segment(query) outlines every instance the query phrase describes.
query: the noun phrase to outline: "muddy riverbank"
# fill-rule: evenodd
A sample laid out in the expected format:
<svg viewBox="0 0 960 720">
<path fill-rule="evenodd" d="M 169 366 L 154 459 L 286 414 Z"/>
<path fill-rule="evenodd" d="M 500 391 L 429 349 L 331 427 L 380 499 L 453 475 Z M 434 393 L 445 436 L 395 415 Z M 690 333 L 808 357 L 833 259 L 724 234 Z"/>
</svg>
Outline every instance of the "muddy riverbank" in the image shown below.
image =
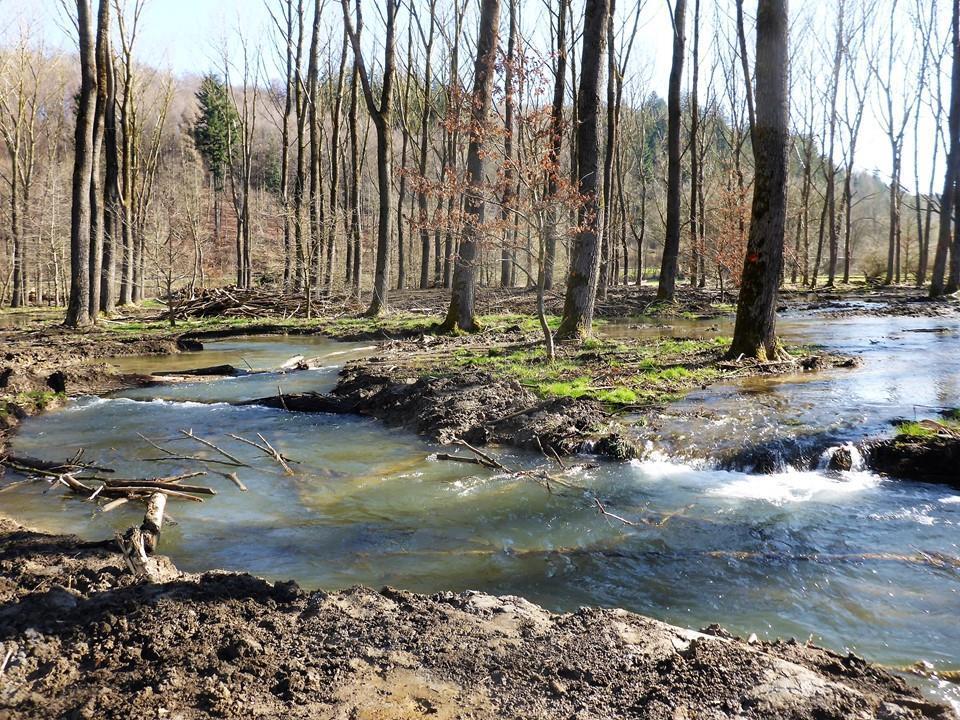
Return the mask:
<svg viewBox="0 0 960 720">
<path fill-rule="evenodd" d="M 557 615 L 519 598 L 467 593 L 425 596 L 396 590 L 355 589 L 334 593 L 304 592 L 294 583 L 269 583 L 250 576 L 227 573 L 185 574 L 160 557 L 158 582 L 135 582 L 111 545 L 36 532 L 0 517 L 0 658 L 3 662 L 0 713 L 11 718 L 248 717 L 332 718 L 362 717 L 601 718 L 630 716 L 646 718 L 956 718 L 948 708 L 929 702 L 899 679 L 851 655 L 845 656 L 798 642 L 743 642 L 713 628 L 703 635 L 619 610 L 585 609 Z"/>
</svg>

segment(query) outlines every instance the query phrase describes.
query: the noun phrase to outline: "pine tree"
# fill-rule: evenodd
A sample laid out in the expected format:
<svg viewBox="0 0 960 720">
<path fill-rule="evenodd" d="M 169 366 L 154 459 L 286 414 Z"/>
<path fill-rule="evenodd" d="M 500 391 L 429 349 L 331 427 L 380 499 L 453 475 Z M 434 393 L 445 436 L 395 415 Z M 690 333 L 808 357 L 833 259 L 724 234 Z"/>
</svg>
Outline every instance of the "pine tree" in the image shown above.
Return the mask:
<svg viewBox="0 0 960 720">
<path fill-rule="evenodd" d="M 214 180 L 215 189 L 222 190 L 229 163 L 230 143 L 238 136 L 240 121 L 239 116 L 231 100 L 226 85 L 213 74 L 207 74 L 202 80 L 196 96 L 199 106 L 199 114 L 192 129 L 192 133 L 196 147 L 206 162 Z"/>
</svg>

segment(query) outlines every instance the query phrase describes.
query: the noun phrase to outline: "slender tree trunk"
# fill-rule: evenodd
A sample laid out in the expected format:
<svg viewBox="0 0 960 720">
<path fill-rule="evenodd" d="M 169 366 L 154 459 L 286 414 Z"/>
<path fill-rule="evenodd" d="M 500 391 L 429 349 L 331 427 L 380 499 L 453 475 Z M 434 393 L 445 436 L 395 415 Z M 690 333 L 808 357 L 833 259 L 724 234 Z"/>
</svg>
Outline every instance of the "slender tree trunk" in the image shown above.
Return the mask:
<svg viewBox="0 0 960 720">
<path fill-rule="evenodd" d="M 293 25 L 294 11 L 293 0 L 287 0 L 285 6 L 286 31 L 285 38 L 286 51 L 285 99 L 281 133 L 280 182 L 279 190 L 281 207 L 283 215 L 284 280 L 284 288 L 288 290 L 292 287 L 294 271 L 290 217 L 289 178 L 289 128 L 293 105 L 294 80 Z"/>
<path fill-rule="evenodd" d="M 305 95 L 303 77 L 301 70 L 304 40 L 304 23 L 303 0 L 298 0 L 297 15 L 297 40 L 295 52 L 293 77 L 294 91 L 293 103 L 296 120 L 296 162 L 293 183 L 293 215 L 294 249 L 293 289 L 298 292 L 306 288 L 306 258 L 304 245 L 303 212 L 304 198 L 307 191 L 306 180 L 306 139 L 308 116 L 308 101 Z"/>
<path fill-rule="evenodd" d="M 356 64 L 354 64 L 351 86 L 350 102 L 348 113 L 348 131 L 350 147 L 350 164 L 351 172 L 348 208 L 350 223 L 350 234 L 348 238 L 347 267 L 347 281 L 353 284 L 355 293 L 359 298 L 361 283 L 362 259 L 362 241 L 360 192 L 361 176 L 358 125 L 359 76 Z"/>
<path fill-rule="evenodd" d="M 91 324 L 88 304 L 89 294 L 90 215 L 90 191 L 93 154 L 93 129 L 97 86 L 94 38 L 89 0 L 77 0 L 77 20 L 81 77 L 81 83 L 77 110 L 71 212 L 71 279 L 70 296 L 65 321 L 66 326 L 82 327 Z"/>
<path fill-rule="evenodd" d="M 430 283 L 430 269 L 431 235 L 429 224 L 427 173 L 430 123 L 434 115 L 432 108 L 432 52 L 436 27 L 435 8 L 436 0 L 430 0 L 429 11 L 429 27 L 425 44 L 423 99 L 420 119 L 418 157 L 418 179 L 419 189 L 417 193 L 417 221 L 421 250 L 421 258 L 419 286 L 422 290 L 428 288 Z"/>
<path fill-rule="evenodd" d="M 952 67 L 950 101 L 948 117 L 949 131 L 948 150 L 943 190 L 940 206 L 940 220 L 937 244 L 931 278 L 930 297 L 937 297 L 955 291 L 960 280 L 960 242 L 954 237 L 951 223 L 956 203 L 956 186 L 960 173 L 960 2 L 954 0 L 952 14 Z M 947 260 L 948 250 L 950 255 L 950 269 L 947 275 Z"/>
<path fill-rule="evenodd" d="M 616 117 L 616 79 L 617 75 L 616 50 L 613 23 L 615 16 L 616 0 L 609 0 L 609 19 L 606 26 L 607 42 L 606 50 L 607 54 L 606 119 L 606 140 L 604 153 L 602 215 L 601 226 L 605 229 L 601 236 L 600 265 L 598 280 L 598 289 L 601 298 L 605 299 L 611 279 L 611 270 L 612 226 L 611 217 L 614 179 L 613 170 L 617 128 Z"/>
<path fill-rule="evenodd" d="M 310 231 L 307 278 L 307 315 L 312 317 L 312 306 L 314 291 L 320 277 L 322 241 L 321 236 L 324 220 L 322 180 L 322 146 L 321 125 L 323 121 L 323 111 L 318 100 L 320 30 L 323 0 L 315 0 L 308 65 L 309 145 L 309 211 Z"/>
<path fill-rule="evenodd" d="M 340 137 L 342 118 L 343 95 L 344 91 L 348 36 L 344 33 L 333 110 L 330 149 L 330 184 L 329 199 L 332 217 L 327 237 L 326 258 L 326 264 L 324 272 L 324 284 L 328 293 L 332 292 L 334 260 L 336 244 L 336 220 L 338 200 L 338 191 L 340 179 Z"/>
<path fill-rule="evenodd" d="M 836 166 L 834 155 L 836 143 L 837 105 L 838 88 L 840 84 L 840 75 L 846 42 L 844 31 L 845 23 L 845 0 L 837 0 L 837 10 L 838 14 L 832 79 L 830 93 L 828 146 L 827 157 L 828 166 L 827 187 L 827 217 L 829 236 L 828 287 L 834 287 L 836 277 L 839 245 L 838 228 L 836 218 Z"/>
<path fill-rule="evenodd" d="M 591 332 L 596 289 L 599 271 L 600 236 L 602 232 L 598 190 L 599 118 L 601 79 L 609 6 L 607 0 L 586 0 L 584 12 L 583 45 L 577 108 L 578 121 L 576 134 L 578 189 L 584 200 L 578 212 L 579 228 L 572 250 L 562 318 L 557 334 L 558 338 L 588 337 Z"/>
<path fill-rule="evenodd" d="M 108 314 L 113 311 L 117 303 L 116 284 L 116 264 L 118 251 L 122 249 L 122 239 L 120 207 L 119 166 L 120 162 L 116 110 L 116 89 L 115 66 L 108 46 L 107 91 L 104 120 L 105 166 L 105 191 L 104 208 L 105 212 L 103 258 L 101 273 L 100 296 L 100 311 Z"/>
<path fill-rule="evenodd" d="M 514 259 L 514 250 L 511 246 L 511 230 L 509 222 L 515 195 L 513 162 L 514 118 L 514 66 L 516 62 L 515 50 L 517 25 L 516 0 L 508 0 L 509 10 L 509 27 L 505 79 L 505 92 L 504 153 L 506 164 L 503 181 L 504 185 L 501 203 L 501 218 L 503 226 L 503 234 L 500 263 L 501 267 L 500 278 L 500 287 L 509 287 L 511 283 Z"/>
<path fill-rule="evenodd" d="M 547 198 L 550 205 L 547 211 L 547 222 L 545 230 L 545 237 L 543 283 L 545 291 L 553 288 L 557 250 L 558 228 L 561 211 L 557 197 L 560 185 L 560 164 L 564 131 L 563 115 L 566 86 L 567 51 L 566 40 L 566 21 L 568 0 L 559 0 L 557 9 L 556 40 L 556 63 L 554 77 L 554 90 L 551 111 L 551 132 L 547 171 Z"/>
<path fill-rule="evenodd" d="M 693 34 L 693 45 L 691 63 L 691 79 L 690 102 L 691 111 L 690 130 L 690 194 L 689 209 L 691 252 L 691 262 L 690 283 L 691 287 L 696 287 L 698 283 L 698 271 L 699 267 L 698 242 L 699 235 L 698 222 L 698 204 L 700 171 L 698 165 L 700 159 L 699 154 L 699 127 L 700 117 L 698 92 L 699 70 L 699 44 L 700 0 L 695 0 L 694 5 Z"/>
<path fill-rule="evenodd" d="M 483 194 L 484 174 L 484 139 L 487 133 L 487 122 L 492 103 L 491 90 L 497 55 L 500 0 L 482 0 L 475 66 L 471 108 L 470 140 L 467 157 L 467 184 L 464 226 L 459 251 L 456 258 L 452 283 L 451 301 L 441 330 L 449 332 L 457 328 L 470 332 L 476 329 L 475 312 L 476 277 L 477 264 L 484 235 L 485 203 Z"/>
<path fill-rule="evenodd" d="M 673 15 L 673 56 L 668 89 L 668 137 L 667 141 L 668 163 L 666 231 L 657 298 L 661 300 L 673 301 L 678 270 L 681 229 L 681 165 L 682 159 L 681 136 L 681 89 L 685 39 L 685 16 L 686 0 L 675 0 Z"/>
<path fill-rule="evenodd" d="M 400 0 L 386 0 L 386 33 L 384 41 L 384 55 L 379 104 L 375 101 L 372 86 L 364 64 L 360 38 L 360 1 L 357 2 L 358 27 L 354 29 L 347 0 L 342 0 L 344 22 L 353 48 L 357 69 L 368 111 L 373 120 L 377 137 L 377 160 L 379 203 L 379 217 L 377 250 L 375 264 L 373 296 L 367 312 L 368 316 L 375 316 L 388 309 L 388 298 L 392 248 L 392 215 L 393 201 L 392 178 L 392 128 L 395 66 L 395 33 L 396 17 Z"/>
<path fill-rule="evenodd" d="M 758 6 L 756 40 L 756 99 L 755 122 L 752 128 L 755 174 L 750 230 L 741 284 L 733 341 L 728 354 L 732 357 L 747 356 L 764 360 L 778 358 L 782 353 L 775 332 L 777 295 L 782 271 L 786 204 L 789 134 L 789 101 L 788 88 L 789 66 L 789 16 L 787 0 L 760 0 Z"/>
<path fill-rule="evenodd" d="M 105 210 L 100 179 L 100 164 L 104 134 L 104 119 L 109 96 L 109 67 L 112 61 L 109 41 L 110 25 L 110 0 L 101 0 L 99 6 L 95 45 L 95 59 L 97 83 L 94 117 L 90 191 L 91 220 L 91 231 L 89 261 L 88 311 L 92 322 L 96 322 L 100 308 L 101 276 L 103 261 L 104 229 Z"/>
</svg>

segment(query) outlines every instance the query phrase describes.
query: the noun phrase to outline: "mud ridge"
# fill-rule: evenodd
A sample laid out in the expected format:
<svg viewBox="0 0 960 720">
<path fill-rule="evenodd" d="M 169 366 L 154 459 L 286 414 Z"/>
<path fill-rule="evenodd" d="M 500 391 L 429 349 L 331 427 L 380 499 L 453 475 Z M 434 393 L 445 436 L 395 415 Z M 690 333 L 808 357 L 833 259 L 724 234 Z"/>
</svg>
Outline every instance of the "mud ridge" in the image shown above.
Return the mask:
<svg viewBox="0 0 960 720">
<path fill-rule="evenodd" d="M 6 659 L 0 691 L 0 716 L 19 719 L 60 717 L 79 718 L 348 718 L 352 717 L 593 718 L 957 718 L 951 710 L 925 700 L 900 679 L 860 659 L 793 642 L 742 642 L 714 626 L 700 634 L 624 611 L 584 608 L 569 614 L 553 614 L 523 599 L 468 592 L 427 596 L 386 588 L 378 592 L 360 587 L 334 593 L 306 592 L 291 582 L 270 583 L 248 575 L 219 572 L 185 574 L 161 557 L 155 582 L 134 581 L 110 545 L 37 532 L 0 517 L 0 661 Z"/>
</svg>

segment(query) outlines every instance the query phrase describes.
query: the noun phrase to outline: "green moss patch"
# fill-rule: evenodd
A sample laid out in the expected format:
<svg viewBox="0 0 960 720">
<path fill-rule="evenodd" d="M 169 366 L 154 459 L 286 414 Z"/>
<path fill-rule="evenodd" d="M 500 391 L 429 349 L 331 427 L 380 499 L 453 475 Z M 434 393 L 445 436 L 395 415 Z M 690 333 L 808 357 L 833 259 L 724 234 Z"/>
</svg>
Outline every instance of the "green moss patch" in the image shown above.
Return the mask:
<svg viewBox="0 0 960 720">
<path fill-rule="evenodd" d="M 423 374 L 440 374 L 456 370 L 473 369 L 486 371 L 498 377 L 510 377 L 544 398 L 567 398 L 595 400 L 616 407 L 647 406 L 672 401 L 688 391 L 721 377 L 723 372 L 715 366 L 730 342 L 724 338 L 704 339 L 649 339 L 624 341 L 608 339 L 590 339 L 578 345 L 558 345 L 556 359 L 550 363 L 542 344 L 533 342 L 489 347 L 462 346 L 439 357 L 425 357 L 413 360 Z"/>
</svg>

